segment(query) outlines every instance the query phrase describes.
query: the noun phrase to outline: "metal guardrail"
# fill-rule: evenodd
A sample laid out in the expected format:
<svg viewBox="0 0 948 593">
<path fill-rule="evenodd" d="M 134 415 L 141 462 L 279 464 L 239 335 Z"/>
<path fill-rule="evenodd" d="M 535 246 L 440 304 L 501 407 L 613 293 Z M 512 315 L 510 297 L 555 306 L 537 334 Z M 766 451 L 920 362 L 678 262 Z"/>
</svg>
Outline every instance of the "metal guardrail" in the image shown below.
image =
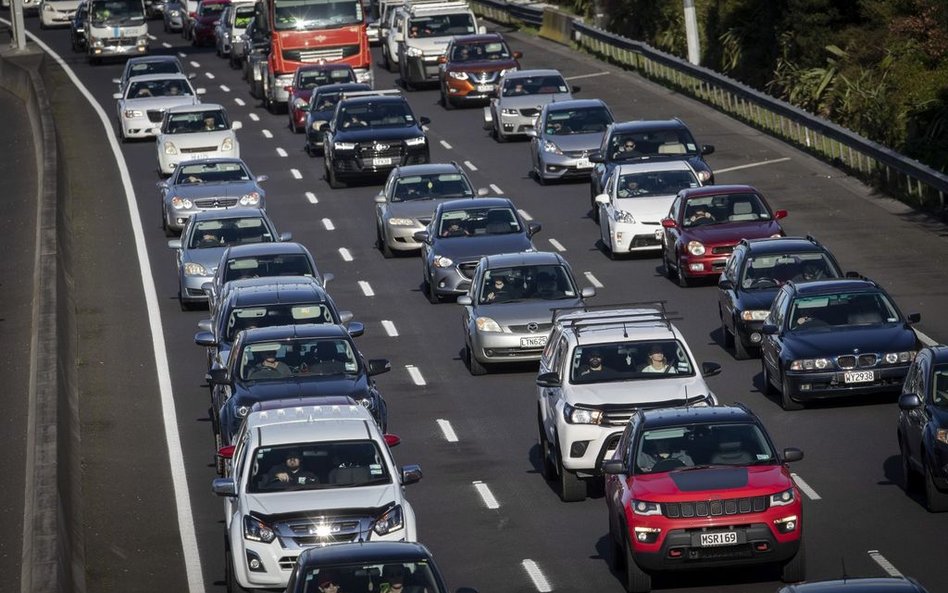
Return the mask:
<svg viewBox="0 0 948 593">
<path fill-rule="evenodd" d="M 866 181 L 910 205 L 932 211 L 948 222 L 948 176 L 921 163 L 865 138 L 849 130 L 754 89 L 709 69 L 698 66 L 649 46 L 586 24 L 577 18 L 571 18 L 571 38 L 574 45 L 608 61 L 636 71 L 642 75 L 697 99 L 731 116 L 828 161 L 835 166 Z M 525 25 L 541 27 L 545 7 L 497 0 L 470 0 L 474 11 L 491 20 L 514 26 Z"/>
</svg>

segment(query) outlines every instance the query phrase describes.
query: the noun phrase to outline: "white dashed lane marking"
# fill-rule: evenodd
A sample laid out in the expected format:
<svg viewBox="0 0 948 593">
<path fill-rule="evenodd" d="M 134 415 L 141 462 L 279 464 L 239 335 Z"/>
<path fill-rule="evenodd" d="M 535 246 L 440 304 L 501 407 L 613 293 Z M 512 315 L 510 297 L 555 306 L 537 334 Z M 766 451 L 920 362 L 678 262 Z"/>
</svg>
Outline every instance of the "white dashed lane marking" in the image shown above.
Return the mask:
<svg viewBox="0 0 948 593">
<path fill-rule="evenodd" d="M 213 79 L 216 77 L 210 72 L 206 72 L 205 74 L 208 79 Z"/>
<path fill-rule="evenodd" d="M 199 68 L 200 66 L 200 64 L 196 61 L 190 61 L 190 65 L 195 68 Z M 183 53 L 180 53 L 181 57 L 185 57 Z"/>
<path fill-rule="evenodd" d="M 332 219 L 327 218 L 323 218 L 322 223 L 325 229 L 330 231 L 335 229 L 334 225 L 331 220 Z"/>
<path fill-rule="evenodd" d="M 365 296 L 370 297 L 375 295 L 374 291 L 368 281 L 358 281 L 358 285 L 363 292 Z"/>
<path fill-rule="evenodd" d="M 249 113 L 248 116 L 252 121 L 259 121 L 259 116 L 255 113 Z M 239 104 L 243 105 L 243 101 Z"/>
<path fill-rule="evenodd" d="M 523 209 L 518 209 L 518 211 L 522 218 L 528 222 L 533 220 L 533 217 Z"/>
<path fill-rule="evenodd" d="M 586 271 L 584 274 L 586 278 L 594 287 L 599 288 L 603 288 L 604 285 L 590 272 Z"/>
<path fill-rule="evenodd" d="M 446 149 L 451 151 L 452 147 L 449 143 L 444 140 L 439 140 L 440 144 Z"/>
<path fill-rule="evenodd" d="M 480 481 L 474 481 L 473 484 L 478 493 L 481 497 L 488 509 L 497 509 L 500 505 L 486 484 Z"/>
<path fill-rule="evenodd" d="M 565 252 L 567 250 L 566 249 L 560 242 L 555 239 L 549 238 L 551 239 L 548 239 L 550 243 L 557 251 L 561 252 Z"/>
<path fill-rule="evenodd" d="M 226 85 L 223 85 L 223 84 L 218 87 L 224 92 L 230 92 L 231 89 Z"/>
<path fill-rule="evenodd" d="M 398 337 L 399 335 L 396 327 L 392 321 L 388 320 L 382 320 L 381 324 L 386 333 L 387 336 L 392 337 Z"/>
<path fill-rule="evenodd" d="M 157 37 L 151 34 L 147 34 L 148 39 L 153 41 L 158 39 L 157 38 Z"/>
<path fill-rule="evenodd" d="M 317 196 L 312 192 L 307 192 L 304 194 L 307 200 L 312 204 L 317 204 L 318 202 Z"/>
<path fill-rule="evenodd" d="M 458 442 L 458 437 L 449 421 L 442 419 L 438 419 L 436 422 L 440 428 L 445 438 L 449 442 Z"/>
<path fill-rule="evenodd" d="M 869 550 L 868 553 L 871 559 L 877 563 L 887 574 L 893 577 L 903 577 L 903 574 L 888 560 L 880 553 L 876 550 Z"/>
<path fill-rule="evenodd" d="M 182 58 L 184 58 L 188 56 L 183 52 L 178 52 L 178 56 Z"/>
<path fill-rule="evenodd" d="M 791 160 L 789 156 L 781 158 L 763 161 L 721 169 L 716 169 L 714 173 L 723 173 L 735 171 L 750 168 L 774 164 Z"/>
<path fill-rule="evenodd" d="M 260 131 L 262 133 L 264 137 L 269 139 L 273 138 L 273 134 L 267 129 L 264 129 Z"/>
<path fill-rule="evenodd" d="M 550 586 L 549 582 L 535 561 L 528 559 L 522 560 L 522 565 L 536 588 L 541 593 L 548 593 L 552 591 L 552 587 Z"/>
<path fill-rule="evenodd" d="M 297 169 L 294 168 L 290 169 L 291 174 L 295 179 L 300 180 L 303 178 L 302 173 Z"/>
<path fill-rule="evenodd" d="M 244 106 L 245 102 L 240 98 L 235 96 L 234 101 L 238 106 Z M 257 118 L 254 118 L 255 114 L 250 114 L 251 119 L 252 119 L 257 122 Z"/>
<path fill-rule="evenodd" d="M 288 156 L 287 152 L 283 149 L 283 148 L 279 147 L 275 149 L 277 153 L 280 157 L 284 157 L 284 158 Z"/>
<path fill-rule="evenodd" d="M 464 165 L 469 168 L 469 170 L 473 171 L 477 171 L 479 169 L 470 161 L 464 161 Z"/>
<path fill-rule="evenodd" d="M 821 496 L 806 482 L 796 473 L 791 473 L 791 476 L 799 489 L 808 497 L 812 500 L 821 500 Z"/>
<path fill-rule="evenodd" d="M 405 367 L 416 386 L 423 386 L 427 384 L 419 369 L 413 365 L 406 365 Z"/>
<path fill-rule="evenodd" d="M 353 261 L 353 257 L 348 249 L 344 248 L 339 248 L 338 252 L 344 261 L 349 262 Z"/>
<path fill-rule="evenodd" d="M 494 184 L 490 184 L 490 186 L 489 186 L 496 194 L 501 195 L 504 193 L 498 186 Z"/>
<path fill-rule="evenodd" d="M 173 46 L 171 44 L 167 42 L 163 42 L 161 46 L 167 49 L 169 49 Z"/>
</svg>

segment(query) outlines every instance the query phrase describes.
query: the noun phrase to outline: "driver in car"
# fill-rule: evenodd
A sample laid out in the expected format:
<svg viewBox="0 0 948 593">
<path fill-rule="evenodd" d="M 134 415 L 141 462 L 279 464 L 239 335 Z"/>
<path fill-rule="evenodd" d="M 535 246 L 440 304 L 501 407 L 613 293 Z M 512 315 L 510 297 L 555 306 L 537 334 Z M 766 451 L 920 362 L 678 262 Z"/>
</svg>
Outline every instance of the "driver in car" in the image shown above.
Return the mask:
<svg viewBox="0 0 948 593">
<path fill-rule="evenodd" d="M 660 463 L 671 460 L 673 462 L 662 465 L 671 466 L 666 469 L 672 469 L 675 467 L 686 467 L 695 465 L 691 457 L 684 450 L 672 448 L 672 439 L 665 439 L 658 439 L 654 441 L 654 447 L 651 447 L 651 452 L 645 451 L 653 441 L 645 441 L 639 453 L 637 462 L 640 468 L 644 471 L 652 471 L 654 467 Z"/>
<path fill-rule="evenodd" d="M 287 452 L 284 463 L 274 466 L 267 475 L 264 484 L 270 487 L 276 486 L 280 486 L 285 489 L 315 484 L 319 482 L 317 476 L 312 472 L 302 469 L 301 464 L 301 455 L 299 451 L 295 450 L 291 450 Z"/>
</svg>

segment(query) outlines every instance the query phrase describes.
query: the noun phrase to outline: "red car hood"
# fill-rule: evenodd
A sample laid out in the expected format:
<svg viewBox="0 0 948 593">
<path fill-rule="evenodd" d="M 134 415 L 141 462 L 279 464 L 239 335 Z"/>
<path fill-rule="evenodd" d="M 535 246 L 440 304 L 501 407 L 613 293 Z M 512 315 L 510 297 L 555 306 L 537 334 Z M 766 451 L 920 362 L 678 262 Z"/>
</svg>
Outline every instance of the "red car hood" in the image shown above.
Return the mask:
<svg viewBox="0 0 948 593">
<path fill-rule="evenodd" d="M 731 498 L 769 495 L 792 487 L 793 483 L 786 468 L 782 466 L 768 465 L 745 467 L 715 466 L 698 469 L 688 469 L 635 476 L 628 478 L 633 498 L 654 502 L 679 502 L 717 498 Z"/>
<path fill-rule="evenodd" d="M 742 239 L 766 238 L 781 232 L 781 227 L 777 221 L 772 220 L 764 221 L 751 221 L 733 222 L 699 226 L 691 228 L 683 229 L 682 238 L 684 242 L 695 240 L 707 245 L 730 244 L 736 244 Z"/>
</svg>

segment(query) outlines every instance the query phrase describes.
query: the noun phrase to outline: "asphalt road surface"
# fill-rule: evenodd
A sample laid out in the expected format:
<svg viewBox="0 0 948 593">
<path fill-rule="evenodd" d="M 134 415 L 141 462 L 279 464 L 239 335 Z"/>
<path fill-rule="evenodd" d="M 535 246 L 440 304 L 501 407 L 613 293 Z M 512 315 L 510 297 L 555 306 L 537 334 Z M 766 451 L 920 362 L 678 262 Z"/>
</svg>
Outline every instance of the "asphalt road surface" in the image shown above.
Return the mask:
<svg viewBox="0 0 948 593">
<path fill-rule="evenodd" d="M 582 591 L 619 592 L 622 584 L 608 569 L 606 503 L 597 495 L 581 503 L 564 504 L 539 474 L 535 421 L 535 365 L 471 377 L 461 360 L 461 309 L 455 304 L 430 305 L 420 291 L 422 266 L 415 256 L 384 260 L 374 246 L 373 198 L 378 184 L 331 190 L 322 178 L 322 159 L 305 156 L 302 137 L 289 132 L 286 115 L 270 115 L 250 95 L 239 75 L 209 49 L 195 49 L 152 22 L 155 53 L 177 53 L 207 94 L 203 100 L 225 104 L 232 118 L 241 121 L 241 155 L 256 174 L 268 174 L 268 210 L 280 230 L 290 231 L 313 251 L 321 269 L 337 276 L 328 286 L 340 308 L 351 309 L 368 329 L 358 343 L 368 358 L 389 357 L 393 370 L 378 381 L 390 407 L 389 429 L 404 439 L 395 452 L 398 463 L 421 463 L 426 478 L 406 489 L 418 515 L 420 539 L 434 552 L 452 588 L 466 584 L 485 592 Z M 721 346 L 714 285 L 683 289 L 659 275 L 660 259 L 647 256 L 612 262 L 595 247 L 599 229 L 588 216 L 589 190 L 584 182 L 541 187 L 529 177 L 529 149 L 525 141 L 498 145 L 481 129 L 481 109 L 442 110 L 434 89 L 407 93 L 416 115 L 430 117 L 431 160 L 462 162 L 476 184 L 507 196 L 544 228 L 534 239 L 539 249 L 562 251 L 584 284 L 597 284 L 599 304 L 662 299 L 684 318 L 678 322 L 699 361 L 720 361 L 724 372 L 708 381 L 721 400 L 747 403 L 763 420 L 780 448 L 797 445 L 807 453 L 792 469 L 808 487 L 804 518 L 810 579 L 884 574 L 884 563 L 917 578 L 933 592 L 947 590 L 943 565 L 948 515 L 933 516 L 901 489 L 895 429 L 898 410 L 892 397 L 839 402 L 788 414 L 760 391 L 760 362 L 735 360 Z M 601 97 L 621 119 L 682 117 L 699 141 L 718 148 L 709 159 L 719 183 L 749 183 L 763 190 L 774 208 L 788 208 L 787 234 L 812 234 L 832 249 L 845 269 L 858 271 L 882 282 L 906 312 L 922 312 L 921 328 L 938 341 L 948 338 L 945 230 L 821 162 L 673 92 L 559 46 L 520 33 L 508 35 L 513 48 L 524 51 L 523 67 L 557 67 L 583 89 L 577 97 Z M 223 591 L 223 504 L 209 492 L 213 473 L 203 354 L 191 339 L 205 313 L 179 311 L 174 259 L 160 226 L 154 142 L 139 142 L 122 145 L 134 185 L 157 290 L 205 590 Z M 167 590 L 167 584 L 139 576 L 164 573 L 180 583 L 181 542 L 167 533 L 175 524 L 174 510 L 154 518 L 135 498 L 169 492 L 162 454 L 143 476 L 127 480 L 126 454 L 98 450 L 103 470 L 113 463 L 126 478 L 106 488 L 87 487 L 86 496 L 97 497 L 100 514 L 85 519 L 122 522 L 132 508 L 139 520 L 165 524 L 156 537 L 147 529 L 132 529 L 121 549 L 134 542 L 135 569 L 120 575 L 121 556 L 98 537 L 97 567 L 112 567 L 108 579 L 90 570 L 89 590 Z M 779 585 L 775 572 L 764 570 L 722 570 L 658 579 L 655 588 L 671 591 L 773 592 Z M 125 390 L 131 378 L 153 383 L 154 362 L 147 335 L 109 350 L 122 381 L 99 384 L 106 398 L 137 397 Z M 43 31 L 40 36 L 64 56 L 110 116 L 115 114 L 112 78 L 119 76 L 119 64 L 91 67 L 70 51 L 67 31 Z M 109 417 L 118 442 L 138 442 L 146 450 L 163 447 L 164 434 L 158 417 Z M 107 294 L 116 284 L 102 281 L 100 288 L 116 326 L 144 317 L 137 298 L 123 301 Z M 97 213 L 101 228 L 129 234 L 123 196 L 109 192 L 102 197 L 113 204 Z M 125 242 L 108 257 L 87 264 L 98 268 L 136 261 L 133 249 Z M 376 88 L 393 87 L 396 77 L 376 65 Z M 122 277 L 117 284 L 139 285 L 136 277 Z M 486 489 L 496 501 L 496 509 L 481 495 Z M 449 424 L 458 440 L 447 440 L 445 426 Z"/>
</svg>

